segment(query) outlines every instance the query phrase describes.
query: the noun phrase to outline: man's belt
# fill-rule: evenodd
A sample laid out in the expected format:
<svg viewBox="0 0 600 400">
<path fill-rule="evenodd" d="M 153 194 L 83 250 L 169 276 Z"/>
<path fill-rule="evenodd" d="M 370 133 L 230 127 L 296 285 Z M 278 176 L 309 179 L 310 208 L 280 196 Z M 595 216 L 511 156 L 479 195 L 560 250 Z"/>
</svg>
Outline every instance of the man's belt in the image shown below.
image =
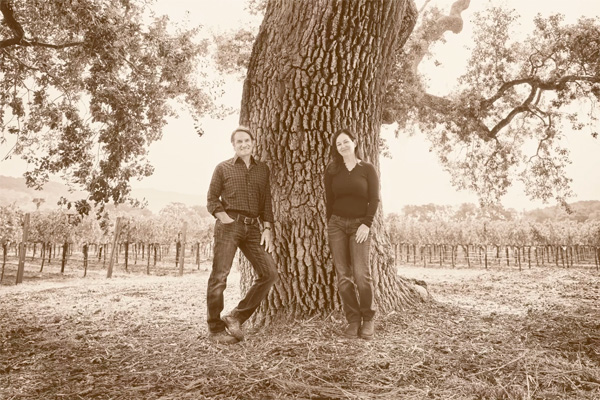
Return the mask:
<svg viewBox="0 0 600 400">
<path fill-rule="evenodd" d="M 227 213 L 234 219 L 247 225 L 251 225 L 255 224 L 259 222 L 259 217 L 248 217 L 242 214 L 236 212 L 228 211 Z"/>
</svg>

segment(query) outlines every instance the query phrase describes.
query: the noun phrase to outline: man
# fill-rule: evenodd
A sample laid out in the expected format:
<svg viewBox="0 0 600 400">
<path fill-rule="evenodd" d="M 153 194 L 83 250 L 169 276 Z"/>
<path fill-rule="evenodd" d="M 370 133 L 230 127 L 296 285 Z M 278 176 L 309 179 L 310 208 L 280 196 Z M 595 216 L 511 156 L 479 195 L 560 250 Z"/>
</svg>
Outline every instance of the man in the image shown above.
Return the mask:
<svg viewBox="0 0 600 400">
<path fill-rule="evenodd" d="M 277 268 L 270 254 L 273 248 L 271 226 L 273 219 L 268 166 L 252 157 L 252 152 L 255 144 L 253 135 L 248 127 L 240 126 L 231 134 L 231 140 L 235 154 L 233 158 L 218 164 L 213 174 L 207 197 L 207 207 L 209 212 L 216 217 L 214 233 L 214 253 L 212 271 L 208 282 L 207 295 L 207 318 L 210 340 L 215 343 L 231 344 L 243 340 L 242 324 L 253 314 L 278 278 Z M 222 318 L 220 315 L 224 307 L 223 294 L 235 254 L 239 247 L 252 265 L 257 275 L 256 279 L 246 295 L 230 313 Z"/>
</svg>

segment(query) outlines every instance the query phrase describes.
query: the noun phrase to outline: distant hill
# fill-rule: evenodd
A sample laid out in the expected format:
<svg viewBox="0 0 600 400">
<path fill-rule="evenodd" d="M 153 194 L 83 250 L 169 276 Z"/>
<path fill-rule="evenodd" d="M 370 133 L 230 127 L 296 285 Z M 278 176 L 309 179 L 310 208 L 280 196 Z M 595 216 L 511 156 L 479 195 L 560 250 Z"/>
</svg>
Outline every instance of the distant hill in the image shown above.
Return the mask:
<svg viewBox="0 0 600 400">
<path fill-rule="evenodd" d="M 148 208 L 155 213 L 157 213 L 163 208 L 170 203 L 179 202 L 177 203 L 182 203 L 190 207 L 193 206 L 202 206 L 206 204 L 206 197 L 197 195 L 177 193 L 176 192 L 164 191 L 153 189 L 134 189 L 131 196 L 141 201 L 145 199 L 148 203 Z"/>
<path fill-rule="evenodd" d="M 45 185 L 44 190 L 40 191 L 27 187 L 24 178 L 19 178 L 4 176 L 0 175 L 0 205 L 9 205 L 14 203 L 21 209 L 25 211 L 33 211 L 37 209 L 33 199 L 42 199 L 40 203 L 39 210 L 46 210 L 58 208 L 57 204 L 61 197 L 69 199 L 75 199 L 80 198 L 85 195 L 81 192 L 70 193 L 68 188 L 62 184 L 54 182 L 49 182 Z"/>
<path fill-rule="evenodd" d="M 87 195 L 82 192 L 70 193 L 65 185 L 55 182 L 50 182 L 45 186 L 43 191 L 37 191 L 26 186 L 24 178 L 9 177 L 0 175 L 0 206 L 8 205 L 14 203 L 24 211 L 34 211 L 37 205 L 32 201 L 37 198 L 45 199 L 40 205 L 40 210 L 46 210 L 58 208 L 57 203 L 62 196 L 72 200 L 83 198 Z M 547 220 L 572 220 L 582 222 L 589 220 L 600 220 L 600 201 L 595 200 L 579 201 L 570 204 L 573 214 L 567 214 L 560 206 L 552 206 L 531 210 L 524 213 L 524 217 L 540 222 Z M 206 196 L 179 193 L 152 189 L 136 189 L 131 192 L 133 197 L 141 201 L 146 200 L 148 204 L 147 209 L 156 214 L 167 205 L 175 202 L 182 203 L 189 207 L 198 206 L 204 207 L 206 202 Z"/>
<path fill-rule="evenodd" d="M 596 200 L 589 200 L 587 201 L 579 201 L 570 203 L 571 213 L 567 213 L 562 207 L 554 206 L 528 211 L 524 213 L 524 216 L 537 222 L 542 222 L 548 220 L 571 220 L 579 222 L 584 222 L 588 220 L 600 220 L 600 201 Z"/>
<path fill-rule="evenodd" d="M 86 197 L 85 192 L 80 192 L 70 193 L 66 185 L 55 182 L 48 182 L 42 191 L 38 191 L 27 187 L 24 178 L 19 178 L 4 176 L 0 175 L 0 206 L 9 205 L 15 203 L 18 207 L 24 211 L 36 211 L 36 205 L 33 199 L 43 199 L 39 208 L 41 210 L 47 210 L 59 208 L 57 204 L 61 197 L 74 200 Z M 206 201 L 205 197 L 151 189 L 136 189 L 132 191 L 132 196 L 141 201 L 145 199 L 148 203 L 147 208 L 154 213 L 158 213 L 163 208 L 170 203 L 177 202 L 182 203 L 188 206 L 197 206 L 204 205 Z"/>
</svg>

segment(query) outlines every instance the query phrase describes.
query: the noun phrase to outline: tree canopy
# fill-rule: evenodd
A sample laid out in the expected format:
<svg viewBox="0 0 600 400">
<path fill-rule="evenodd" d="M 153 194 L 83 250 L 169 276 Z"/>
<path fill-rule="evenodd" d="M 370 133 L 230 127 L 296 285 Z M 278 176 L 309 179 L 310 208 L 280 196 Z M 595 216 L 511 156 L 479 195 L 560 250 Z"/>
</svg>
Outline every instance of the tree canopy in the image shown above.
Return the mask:
<svg viewBox="0 0 600 400">
<path fill-rule="evenodd" d="M 209 42 L 198 39 L 199 28 L 185 29 L 171 26 L 167 17 L 154 15 L 150 8 L 152 1 L 108 0 L 39 1 L 20 1 L 0 0 L 0 8 L 3 17 L 0 32 L 0 144 L 8 142 L 9 136 L 16 135 L 16 143 L 8 155 L 19 155 L 30 165 L 25 175 L 28 185 L 40 188 L 49 178 L 50 174 L 63 174 L 67 181 L 88 191 L 92 203 L 123 202 L 128 198 L 131 179 L 152 175 L 153 168 L 146 159 L 149 144 L 160 139 L 168 117 L 178 115 L 172 99 L 185 104 L 195 119 L 207 113 L 218 112 L 211 92 L 213 84 L 203 68 Z M 76 204 L 82 212 L 90 207 L 85 200 Z"/>
<path fill-rule="evenodd" d="M 405 133 L 420 130 L 430 141 L 442 165 L 450 175 L 455 187 L 475 191 L 483 205 L 497 204 L 515 180 L 522 180 L 529 198 L 547 201 L 553 199 L 563 206 L 572 193 L 565 167 L 571 162 L 568 149 L 563 139 L 570 130 L 581 131 L 596 137 L 598 133 L 597 122 L 598 100 L 600 93 L 600 20 L 596 18 L 583 18 L 573 24 L 566 24 L 562 15 L 535 18 L 533 31 L 525 35 L 515 32 L 519 17 L 516 11 L 493 7 L 473 15 L 474 35 L 470 40 L 471 57 L 463 74 L 455 83 L 456 90 L 444 95 L 435 94 L 427 84 L 428 76 L 418 68 L 435 55 L 434 44 L 444 44 L 446 33 L 461 34 L 464 24 L 463 15 L 470 5 L 470 0 L 456 0 L 447 12 L 433 6 L 426 0 L 420 10 L 417 25 L 405 45 L 398 48 L 392 78 L 387 84 L 384 124 L 397 124 L 397 133 Z M 219 39 L 219 56 L 225 71 L 243 71 L 247 66 L 247 58 L 236 50 L 247 37 L 247 32 Z M 260 0 L 252 0 L 253 10 L 260 11 Z"/>
<path fill-rule="evenodd" d="M 478 194 L 482 204 L 497 203 L 515 179 L 522 180 L 528 197 L 546 201 L 553 198 L 563 205 L 572 194 L 565 168 L 570 162 L 568 148 L 561 141 L 569 130 L 588 132 L 594 137 L 598 136 L 597 116 L 600 93 L 600 18 L 582 18 L 574 24 L 566 24 L 562 15 L 535 18 L 533 31 L 526 38 L 515 33 L 514 26 L 518 19 L 516 11 L 493 7 L 476 14 L 472 21 L 475 30 L 471 45 L 471 57 L 463 74 L 458 80 L 454 91 L 444 97 L 431 93 L 418 67 L 429 54 L 433 44 L 444 40 L 444 32 L 460 33 L 463 26 L 462 12 L 469 7 L 470 0 L 459 0 L 454 2 L 448 15 L 436 8 L 423 12 L 419 24 L 405 46 L 398 50 L 395 76 L 387 90 L 386 123 L 398 122 L 400 131 L 417 127 L 427 135 L 442 164 L 451 175 L 455 187 L 469 189 Z"/>
<path fill-rule="evenodd" d="M 3 19 L 0 28 L 0 144 L 17 140 L 9 155 L 20 156 L 30 164 L 25 175 L 30 186 L 41 187 L 52 174 L 64 174 L 66 180 L 87 189 L 91 202 L 124 202 L 129 192 L 129 181 L 152 174 L 153 168 L 146 159 L 149 144 L 160 139 L 167 118 L 178 113 L 170 99 L 183 100 L 194 117 L 217 112 L 212 95 L 216 80 L 202 72 L 209 55 L 209 42 L 198 38 L 199 29 L 171 29 L 168 18 L 151 14 L 153 0 L 137 1 L 81 0 L 54 2 L 0 0 Z M 431 6 L 425 0 L 415 29 L 404 46 L 397 48 L 393 76 L 386 86 L 384 124 L 397 123 L 399 133 L 418 129 L 427 136 L 456 187 L 477 192 L 483 205 L 498 202 L 515 180 L 522 180 L 530 198 L 565 202 L 572 194 L 565 167 L 571 162 L 564 136 L 572 130 L 597 137 L 597 115 L 600 92 L 600 19 L 587 17 L 568 25 L 560 15 L 536 17 L 533 31 L 527 37 L 515 33 L 517 12 L 494 7 L 474 16 L 470 59 L 453 92 L 442 95 L 432 92 L 419 66 L 432 55 L 433 44 L 443 43 L 446 33 L 462 34 L 464 11 L 470 7 L 470 0 L 456 0 L 447 12 Z M 256 32 L 245 27 L 229 36 L 214 37 L 217 48 L 215 61 L 221 73 L 245 72 Z M 264 0 L 248 0 L 250 12 L 264 13 Z"/>
</svg>

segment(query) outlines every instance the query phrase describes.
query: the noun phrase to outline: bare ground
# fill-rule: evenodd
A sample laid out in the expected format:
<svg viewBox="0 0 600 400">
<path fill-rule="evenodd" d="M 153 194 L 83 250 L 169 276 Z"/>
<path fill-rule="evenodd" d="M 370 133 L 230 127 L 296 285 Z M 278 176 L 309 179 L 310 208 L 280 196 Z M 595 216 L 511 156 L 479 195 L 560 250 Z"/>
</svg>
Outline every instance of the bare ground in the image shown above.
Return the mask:
<svg viewBox="0 0 600 400">
<path fill-rule="evenodd" d="M 533 268 L 520 271 L 508 268 L 480 269 L 446 269 L 401 266 L 400 275 L 425 280 L 435 301 L 413 308 L 378 317 L 376 338 L 371 341 L 342 339 L 337 332 L 343 327 L 342 315 L 332 315 L 324 320 L 297 321 L 249 331 L 245 342 L 231 346 L 214 346 L 206 340 L 205 299 L 207 270 L 187 270 L 183 278 L 163 271 L 163 276 L 144 276 L 141 271 L 130 273 L 117 270 L 113 279 L 106 279 L 104 270 L 90 270 L 87 278 L 80 278 L 81 270 L 69 269 L 63 277 L 51 268 L 42 274 L 28 273 L 24 285 L 0 287 L 0 399 L 387 399 L 600 399 L 600 273 L 590 269 Z M 238 297 L 236 273 L 231 273 L 226 311 L 234 306 Z"/>
</svg>

